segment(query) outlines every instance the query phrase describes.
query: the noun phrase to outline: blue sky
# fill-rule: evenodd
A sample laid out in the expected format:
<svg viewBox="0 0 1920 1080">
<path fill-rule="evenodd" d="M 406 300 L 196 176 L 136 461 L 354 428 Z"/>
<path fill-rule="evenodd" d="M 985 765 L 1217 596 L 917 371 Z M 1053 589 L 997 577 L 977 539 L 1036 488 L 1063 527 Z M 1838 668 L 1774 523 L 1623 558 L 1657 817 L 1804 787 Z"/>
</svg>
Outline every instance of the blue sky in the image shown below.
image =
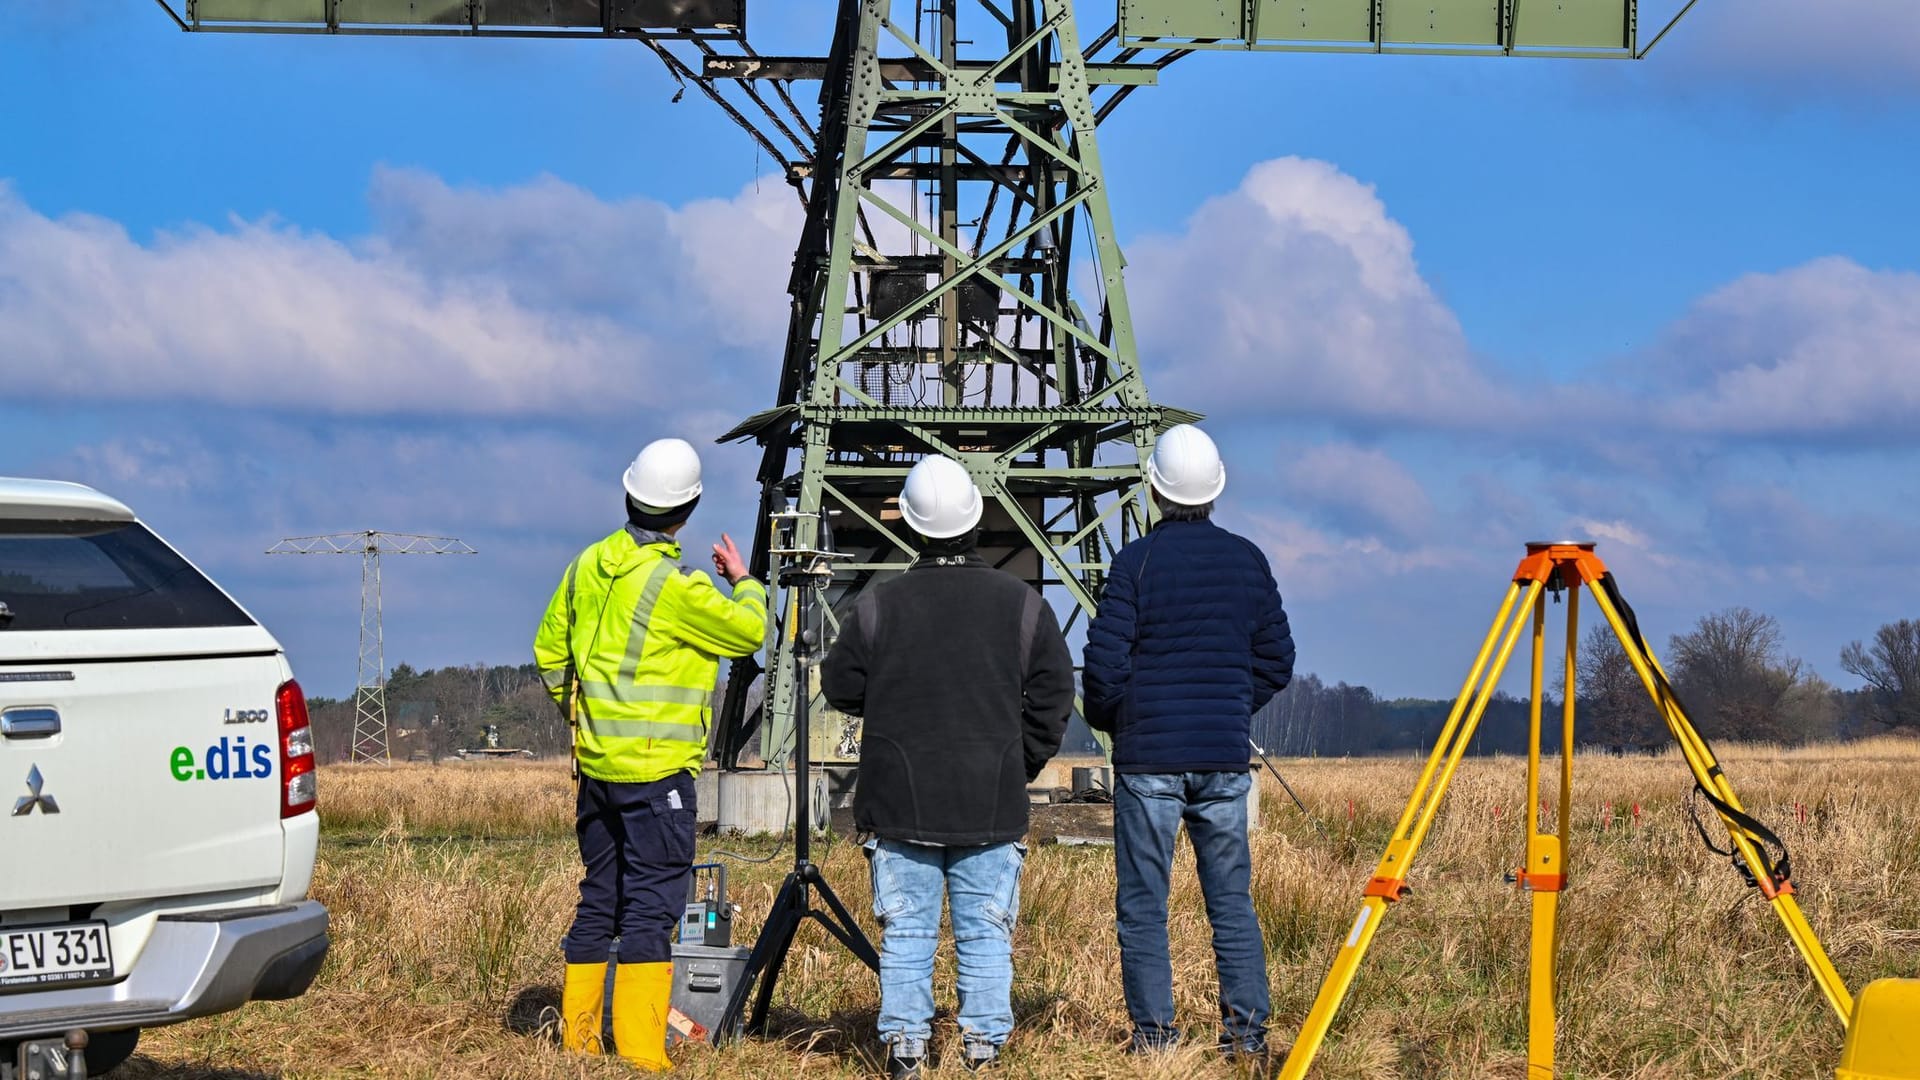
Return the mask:
<svg viewBox="0 0 1920 1080">
<path fill-rule="evenodd" d="M 1398 695 L 1450 694 L 1525 539 L 1576 533 L 1597 538 L 1656 639 L 1734 603 L 1776 614 L 1793 653 L 1842 686 L 1839 647 L 1920 606 L 1920 217 L 1911 208 L 1920 126 L 1920 7 L 1894 0 L 1803 3 L 1709 0 L 1644 63 L 1225 54 L 1188 59 L 1128 102 L 1101 133 L 1150 380 L 1163 400 L 1208 411 L 1234 477 L 1222 518 L 1268 550 L 1295 619 L 1303 667 Z M 702 443 L 773 397 L 795 210 L 749 141 L 695 94 L 670 105 L 674 84 L 640 47 L 614 43 L 334 40 L 181 35 L 151 4 L 29 1 L 0 9 L 0 473 L 76 478 L 123 497 L 229 586 L 285 640 L 313 693 L 351 689 L 358 579 L 350 560 L 265 558 L 278 536 L 369 527 L 462 535 L 480 557 L 399 561 L 388 571 L 389 656 L 422 665 L 522 661 L 541 606 L 569 552 L 616 524 L 619 468 L 648 437 L 679 433 Z M 748 532 L 750 450 L 708 450 L 711 491 L 691 533 Z M 818 51 L 830 3 L 756 4 L 752 37 L 765 52 Z"/>
</svg>

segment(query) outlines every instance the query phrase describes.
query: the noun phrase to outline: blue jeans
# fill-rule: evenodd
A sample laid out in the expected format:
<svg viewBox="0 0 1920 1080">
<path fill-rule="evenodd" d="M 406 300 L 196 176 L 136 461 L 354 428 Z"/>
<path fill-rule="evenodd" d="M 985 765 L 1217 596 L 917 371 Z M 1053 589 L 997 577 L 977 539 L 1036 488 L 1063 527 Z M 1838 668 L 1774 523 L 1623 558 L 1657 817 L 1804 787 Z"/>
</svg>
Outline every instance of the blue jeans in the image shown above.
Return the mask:
<svg viewBox="0 0 1920 1080">
<path fill-rule="evenodd" d="M 991 1057 L 1013 1031 L 1011 941 L 1018 910 L 1019 878 L 1026 854 L 1026 845 L 1014 842 L 946 848 L 877 839 L 867 843 L 875 914 L 883 930 L 880 967 L 881 1001 L 878 1029 L 881 1038 L 898 1058 L 925 1058 L 933 1015 L 932 974 L 941 920 L 943 891 L 949 901 L 957 956 L 958 1018 L 969 1058 Z"/>
<path fill-rule="evenodd" d="M 1114 825 L 1117 879 L 1116 909 L 1124 995 L 1134 1029 L 1135 1047 L 1146 1049 L 1165 1047 L 1177 1040 L 1167 928 L 1167 903 L 1176 832 L 1183 820 L 1191 843 L 1211 928 L 1218 975 L 1223 1051 L 1257 1052 L 1264 1049 L 1270 999 L 1263 940 L 1250 897 L 1251 868 L 1246 800 L 1252 781 L 1248 773 L 1198 772 L 1179 774 L 1119 774 L 1114 795 Z"/>
</svg>

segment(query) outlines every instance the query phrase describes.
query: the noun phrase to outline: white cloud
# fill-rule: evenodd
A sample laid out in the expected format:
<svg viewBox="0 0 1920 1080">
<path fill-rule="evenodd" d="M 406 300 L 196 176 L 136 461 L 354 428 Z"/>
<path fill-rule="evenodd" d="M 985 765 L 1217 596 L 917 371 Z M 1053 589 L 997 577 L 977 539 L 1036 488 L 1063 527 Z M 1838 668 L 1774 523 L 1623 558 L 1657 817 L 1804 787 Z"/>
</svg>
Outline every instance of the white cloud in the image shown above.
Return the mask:
<svg viewBox="0 0 1920 1080">
<path fill-rule="evenodd" d="M 457 190 L 423 174 L 384 170 L 375 180 L 375 205 L 388 231 L 353 244 L 271 220 L 183 228 L 140 243 L 116 223 L 84 215 L 48 219 L 0 187 L 0 393 L 14 398 L 74 401 L 178 401 L 320 412 L 540 415 L 620 411 L 694 398 L 723 377 L 727 350 L 752 346 L 759 364 L 780 341 L 782 285 L 762 258 L 715 259 L 715 249 L 762 251 L 797 236 L 798 210 L 784 217 L 765 191 L 675 210 L 647 202 L 608 203 L 551 178 L 499 191 Z"/>
<path fill-rule="evenodd" d="M 1129 282 L 1149 383 L 1162 399 L 1208 411 L 1219 425 L 1257 417 L 1306 417 L 1351 429 L 1457 431 L 1499 418 L 1490 438 L 1573 435 L 1551 419 L 1567 406 L 1601 420 L 1610 437 L 1590 440 L 1595 450 L 1624 466 L 1671 459 L 1690 450 L 1672 437 L 1707 443 L 1775 438 L 1908 444 L 1920 437 L 1920 273 L 1872 269 L 1835 255 L 1777 272 L 1746 275 L 1701 298 L 1664 333 L 1660 344 L 1595 378 L 1532 386 L 1524 402 L 1477 364 L 1457 320 L 1418 271 L 1411 238 L 1369 187 L 1324 162 L 1287 158 L 1257 164 L 1234 192 L 1205 202 L 1178 235 L 1150 237 L 1131 245 Z"/>
<path fill-rule="evenodd" d="M 1435 509 L 1427 493 L 1407 469 L 1378 448 L 1364 448 L 1345 443 L 1329 443 L 1283 454 L 1281 502 L 1316 512 L 1350 534 L 1410 538 L 1431 524 Z"/>
<path fill-rule="evenodd" d="M 1579 536 L 1597 541 L 1604 541 L 1629 547 L 1644 549 L 1650 547 L 1650 539 L 1643 531 L 1626 521 L 1614 520 L 1579 519 L 1574 522 Z"/>
<path fill-rule="evenodd" d="M 1458 570 L 1470 560 L 1460 549 L 1444 544 L 1392 544 L 1375 537 L 1342 536 L 1331 530 L 1318 528 L 1294 518 L 1256 508 L 1241 511 L 1237 516 L 1247 524 L 1247 536 L 1265 552 L 1283 593 L 1323 599 L 1360 595 L 1378 596 L 1405 588 L 1404 575 L 1439 570 Z"/>
<path fill-rule="evenodd" d="M 1673 431 L 1723 436 L 1812 438 L 1842 441 L 1910 443 L 1920 436 L 1920 273 L 1869 270 L 1845 258 L 1827 257 L 1779 273 L 1747 275 L 1700 300 L 1671 328 L 1663 344 L 1646 359 L 1656 423 Z"/>
<path fill-rule="evenodd" d="M 78 446 L 71 449 L 71 470 L 77 475 L 88 476 L 92 485 L 111 491 L 187 492 L 228 471 L 230 464 L 202 443 L 169 441 L 151 434 L 126 436 Z"/>
<path fill-rule="evenodd" d="M 1449 425 L 1489 415 L 1505 399 L 1474 364 L 1457 320 L 1420 274 L 1406 228 L 1390 218 L 1374 190 L 1326 163 L 1291 157 L 1256 164 L 1235 192 L 1205 202 L 1179 235 L 1149 237 L 1130 245 L 1129 284 L 1150 382 L 1162 395 L 1222 413 L 1248 411 Z"/>
<path fill-rule="evenodd" d="M 1291 518 L 1274 516 L 1254 511 L 1240 514 L 1252 524 L 1248 535 L 1267 555 L 1273 572 L 1284 593 L 1300 592 L 1309 595 L 1327 595 L 1335 591 L 1339 582 L 1356 560 L 1362 557 L 1355 543 Z"/>
<path fill-rule="evenodd" d="M 773 351 L 767 366 L 769 387 L 777 377 L 778 352 L 785 342 L 790 308 L 786 292 L 792 269 L 795 250 L 806 215 L 790 188 L 768 179 L 759 191 L 748 190 L 729 200 L 709 199 L 687 204 L 670 223 L 686 259 L 686 269 L 699 280 L 707 308 L 715 316 L 714 327 L 727 344 Z"/>
<path fill-rule="evenodd" d="M 81 443 L 38 463 L 36 473 L 95 485 L 145 513 L 188 510 L 172 528 L 205 531 L 205 540 L 251 552 L 284 535 L 379 529 L 393 531 L 496 536 L 522 545 L 528 537 L 587 537 L 612 530 L 622 519 L 621 473 L 633 453 L 650 438 L 679 433 L 698 439 L 707 491 L 699 518 L 738 531 L 752 505 L 757 448 L 711 446 L 709 428 L 691 431 L 664 421 L 605 431 L 580 431 L 561 424 L 462 421 L 456 426 L 415 426 L 383 420 L 303 424 L 227 413 L 212 430 L 190 431 L 178 411 L 165 410 L 128 424 L 137 432 Z M 233 506 L 245 506 L 244 517 L 234 518 Z"/>
<path fill-rule="evenodd" d="M 683 276 L 665 272 L 673 250 L 669 207 L 649 199 L 607 200 L 546 174 L 507 189 L 457 187 L 424 170 L 377 167 L 370 181 L 367 197 L 379 229 L 366 246 L 437 279 L 483 277 L 499 282 L 520 302 L 536 308 L 617 314 L 668 311 L 684 299 Z"/>
<path fill-rule="evenodd" d="M 776 183 L 675 209 L 646 199 L 606 200 L 549 176 L 504 189 L 457 188 L 420 171 L 379 169 L 371 184 L 376 233 L 350 242 L 269 220 L 183 228 L 143 242 L 112 221 L 80 215 L 49 219 L 0 187 L 0 390 L 15 400 L 194 402 L 301 412 L 516 416 L 629 415 L 671 403 L 744 414 L 759 404 L 776 376 L 787 314 L 784 290 L 802 214 L 790 191 Z M 1456 319 L 1420 274 L 1411 239 L 1370 188 L 1326 163 L 1290 158 L 1255 165 L 1235 191 L 1205 203 L 1181 233 L 1134 244 L 1131 283 L 1151 385 L 1166 399 L 1231 417 L 1306 416 L 1364 430 L 1459 429 L 1496 415 L 1531 416 L 1477 366 Z M 1637 388 L 1600 382 L 1535 388 L 1535 402 L 1574 393 L 1628 430 L 1689 436 L 1910 440 L 1920 425 L 1920 276 L 1825 258 L 1783 272 L 1745 276 L 1697 302 L 1638 366 Z"/>
<path fill-rule="evenodd" d="M 518 301 L 536 309 L 595 313 L 629 323 L 731 346 L 763 349 L 783 343 L 786 326 L 785 288 L 804 213 L 791 188 L 774 180 L 746 188 L 732 198 L 698 200 L 676 210 L 644 197 L 610 201 L 548 175 L 508 189 L 455 188 L 437 176 L 419 170 L 380 168 L 373 177 L 369 196 L 381 228 L 378 248 L 424 272 L 440 278 L 482 277 L 500 282 Z"/>
<path fill-rule="evenodd" d="M 1838 500 L 1768 480 L 1726 484 L 1705 499 L 1706 524 L 1728 558 L 1750 566 L 1813 570 L 1827 581 L 1826 588 L 1884 594 L 1882 586 L 1906 579 L 1913 564 L 1920 561 L 1920 526 L 1906 506 L 1872 499 L 1869 509 L 1850 508 Z"/>
</svg>

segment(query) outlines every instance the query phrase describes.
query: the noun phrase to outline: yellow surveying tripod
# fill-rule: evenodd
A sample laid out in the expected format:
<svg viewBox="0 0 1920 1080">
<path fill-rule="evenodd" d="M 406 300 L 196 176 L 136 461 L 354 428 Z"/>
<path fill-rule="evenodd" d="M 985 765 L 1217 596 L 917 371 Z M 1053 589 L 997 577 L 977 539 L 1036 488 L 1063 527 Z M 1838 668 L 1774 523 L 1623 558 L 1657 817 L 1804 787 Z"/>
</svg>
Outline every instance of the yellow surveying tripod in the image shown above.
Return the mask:
<svg viewBox="0 0 1920 1080">
<path fill-rule="evenodd" d="M 1527 550 L 1374 875 L 1364 889 L 1363 905 L 1342 945 L 1280 1074 L 1281 1080 L 1303 1080 L 1389 907 L 1408 895 L 1407 874 L 1530 616 L 1532 625 L 1531 718 L 1527 772 L 1526 864 L 1513 875 L 1517 884 L 1532 893 L 1528 1080 L 1551 1080 L 1554 1074 L 1556 917 L 1559 895 L 1566 885 L 1566 854 L 1571 807 L 1578 599 L 1582 585 L 1590 591 L 1679 746 L 1698 788 L 1728 828 L 1734 862 L 1769 901 L 1843 1026 L 1853 1017 L 1854 1001 L 1794 899 L 1788 856 L 1777 836 L 1745 812 L 1707 743 L 1694 727 L 1641 634 L 1634 615 L 1590 543 L 1532 543 Z M 1547 592 L 1566 593 L 1567 623 L 1557 831 L 1541 832 L 1539 811 Z M 1842 1077 L 1916 1076 L 1912 1072 L 1848 1071 L 1843 1066 Z M 1847 1060 L 1861 1065 L 1850 1042 Z"/>
</svg>

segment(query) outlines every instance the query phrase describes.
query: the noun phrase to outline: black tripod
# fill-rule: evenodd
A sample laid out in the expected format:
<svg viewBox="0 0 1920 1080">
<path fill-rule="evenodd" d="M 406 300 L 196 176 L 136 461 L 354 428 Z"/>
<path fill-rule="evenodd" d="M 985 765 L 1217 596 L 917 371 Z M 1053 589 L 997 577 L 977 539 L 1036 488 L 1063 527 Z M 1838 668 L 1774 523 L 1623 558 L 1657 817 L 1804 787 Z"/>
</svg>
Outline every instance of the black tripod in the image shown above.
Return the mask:
<svg viewBox="0 0 1920 1080">
<path fill-rule="evenodd" d="M 827 553 L 808 552 L 805 559 L 781 570 L 779 582 L 797 595 L 794 660 L 797 707 L 795 711 L 794 865 L 776 894 L 771 909 L 714 1034 L 717 1043 L 736 1036 L 748 994 L 758 986 L 746 1032 L 763 1035 L 775 985 L 796 932 L 807 919 L 813 919 L 872 970 L 879 971 L 878 954 L 810 857 L 810 684 L 808 676 L 821 637 L 814 623 L 816 595 L 831 580 L 832 572 Z M 813 906 L 815 890 L 827 910 Z"/>
</svg>

